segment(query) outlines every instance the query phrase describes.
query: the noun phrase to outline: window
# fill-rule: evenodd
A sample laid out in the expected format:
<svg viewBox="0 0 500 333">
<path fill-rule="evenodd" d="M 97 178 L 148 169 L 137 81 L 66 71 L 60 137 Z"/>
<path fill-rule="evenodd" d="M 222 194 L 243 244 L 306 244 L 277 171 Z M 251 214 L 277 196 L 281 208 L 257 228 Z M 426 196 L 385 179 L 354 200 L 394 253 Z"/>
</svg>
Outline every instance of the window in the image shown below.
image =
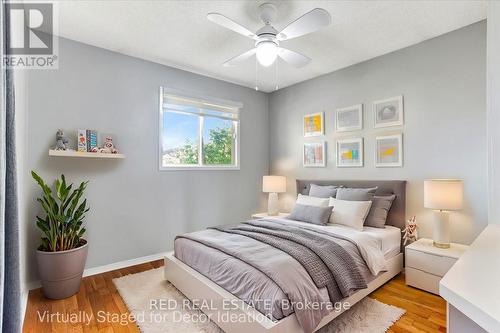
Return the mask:
<svg viewBox="0 0 500 333">
<path fill-rule="evenodd" d="M 239 111 L 242 106 L 241 103 L 220 100 L 212 98 L 194 97 L 160 88 L 160 170 L 177 170 L 210 169 L 214 170 L 225 169 L 239 169 Z"/>
</svg>

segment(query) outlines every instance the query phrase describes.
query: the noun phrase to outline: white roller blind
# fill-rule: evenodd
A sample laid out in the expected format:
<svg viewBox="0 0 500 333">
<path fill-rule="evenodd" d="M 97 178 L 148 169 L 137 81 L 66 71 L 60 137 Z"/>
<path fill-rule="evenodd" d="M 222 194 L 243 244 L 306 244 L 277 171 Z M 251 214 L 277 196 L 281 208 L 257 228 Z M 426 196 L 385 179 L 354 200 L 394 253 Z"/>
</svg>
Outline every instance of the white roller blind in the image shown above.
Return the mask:
<svg viewBox="0 0 500 333">
<path fill-rule="evenodd" d="M 163 102 L 162 106 L 165 111 L 169 111 L 183 113 L 194 114 L 220 118 L 234 120 L 238 120 L 241 106 L 241 103 L 229 101 L 225 101 L 213 98 L 194 97 L 179 93 L 176 93 L 164 90 L 163 97 Z"/>
</svg>

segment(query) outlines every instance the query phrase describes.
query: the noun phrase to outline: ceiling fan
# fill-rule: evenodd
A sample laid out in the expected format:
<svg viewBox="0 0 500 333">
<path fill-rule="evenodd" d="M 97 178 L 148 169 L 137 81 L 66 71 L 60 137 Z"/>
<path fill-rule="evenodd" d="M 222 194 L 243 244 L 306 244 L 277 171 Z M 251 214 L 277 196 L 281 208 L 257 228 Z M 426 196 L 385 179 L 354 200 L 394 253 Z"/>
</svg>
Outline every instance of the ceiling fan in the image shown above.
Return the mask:
<svg viewBox="0 0 500 333">
<path fill-rule="evenodd" d="M 275 5 L 270 3 L 265 3 L 259 6 L 259 15 L 264 24 L 264 26 L 254 33 L 234 21 L 219 13 L 209 13 L 206 18 L 215 23 L 240 34 L 255 40 L 255 48 L 249 50 L 226 61 L 223 65 L 228 66 L 233 66 L 249 58 L 255 54 L 259 63 L 263 66 L 267 67 L 273 64 L 278 56 L 288 63 L 296 67 L 302 67 L 308 64 L 311 60 L 310 58 L 297 52 L 281 47 L 280 42 L 288 40 L 314 32 L 331 23 L 331 17 L 327 10 L 320 8 L 316 8 L 303 15 L 289 24 L 282 31 L 277 31 L 272 25 L 277 16 L 277 9 Z"/>
</svg>

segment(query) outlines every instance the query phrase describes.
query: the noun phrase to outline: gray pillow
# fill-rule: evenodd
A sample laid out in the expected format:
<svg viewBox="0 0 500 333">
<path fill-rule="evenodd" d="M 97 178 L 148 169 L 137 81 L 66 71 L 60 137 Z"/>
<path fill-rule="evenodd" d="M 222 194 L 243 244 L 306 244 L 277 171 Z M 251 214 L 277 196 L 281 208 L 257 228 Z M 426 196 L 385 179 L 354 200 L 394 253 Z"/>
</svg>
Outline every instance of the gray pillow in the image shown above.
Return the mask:
<svg viewBox="0 0 500 333">
<path fill-rule="evenodd" d="M 337 189 L 341 186 L 328 185 L 324 186 L 320 185 L 312 184 L 310 186 L 309 196 L 317 197 L 322 198 L 326 198 L 335 197 L 337 192 Z"/>
<path fill-rule="evenodd" d="M 372 188 L 338 188 L 337 193 L 336 199 L 350 201 L 368 201 L 373 200 L 374 195 L 378 187 Z"/>
<path fill-rule="evenodd" d="M 365 220 L 364 225 L 367 226 L 379 228 L 384 228 L 387 218 L 388 214 L 393 202 L 396 197 L 394 194 L 389 196 L 374 196 L 371 209 L 366 219 Z"/>
<path fill-rule="evenodd" d="M 330 216 L 332 212 L 332 207 L 323 207 L 311 206 L 299 204 L 295 204 L 290 215 L 288 217 L 289 219 L 320 225 L 325 225 L 328 223 Z"/>
</svg>

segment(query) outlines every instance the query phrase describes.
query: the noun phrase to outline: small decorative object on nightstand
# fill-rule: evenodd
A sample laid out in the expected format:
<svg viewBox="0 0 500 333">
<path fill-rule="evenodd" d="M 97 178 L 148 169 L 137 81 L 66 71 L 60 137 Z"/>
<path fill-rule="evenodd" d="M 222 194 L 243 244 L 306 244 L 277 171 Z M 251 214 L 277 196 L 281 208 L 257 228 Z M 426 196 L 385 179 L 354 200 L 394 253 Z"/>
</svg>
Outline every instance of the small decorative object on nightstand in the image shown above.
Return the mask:
<svg viewBox="0 0 500 333">
<path fill-rule="evenodd" d="M 263 192 L 269 193 L 268 204 L 268 216 L 275 216 L 279 214 L 279 210 L 278 193 L 286 192 L 286 178 L 282 176 L 263 176 Z"/>
<path fill-rule="evenodd" d="M 403 234 L 403 245 L 406 245 L 407 243 L 411 243 L 417 240 L 418 236 L 417 225 L 416 220 L 416 216 L 413 216 L 411 219 L 407 220 L 406 226 L 404 230 L 402 230 Z"/>
<path fill-rule="evenodd" d="M 450 248 L 450 236 L 449 211 L 462 209 L 463 200 L 463 184 L 462 180 L 454 179 L 432 179 L 424 181 L 424 206 L 434 210 L 433 241 L 434 246 L 442 248 Z"/>
<path fill-rule="evenodd" d="M 285 217 L 291 214 L 287 213 L 280 213 L 277 215 L 270 215 L 266 212 L 262 212 L 264 213 L 258 213 L 252 214 L 251 218 L 254 219 L 259 219 L 269 217 L 274 217 L 278 216 L 281 217 Z"/>
<path fill-rule="evenodd" d="M 435 294 L 439 294 L 439 282 L 446 273 L 466 250 L 469 247 L 461 244 L 451 243 L 449 248 L 440 248 L 433 246 L 433 240 L 422 238 L 405 247 L 405 258 L 406 264 L 405 270 L 406 284 Z"/>
</svg>

